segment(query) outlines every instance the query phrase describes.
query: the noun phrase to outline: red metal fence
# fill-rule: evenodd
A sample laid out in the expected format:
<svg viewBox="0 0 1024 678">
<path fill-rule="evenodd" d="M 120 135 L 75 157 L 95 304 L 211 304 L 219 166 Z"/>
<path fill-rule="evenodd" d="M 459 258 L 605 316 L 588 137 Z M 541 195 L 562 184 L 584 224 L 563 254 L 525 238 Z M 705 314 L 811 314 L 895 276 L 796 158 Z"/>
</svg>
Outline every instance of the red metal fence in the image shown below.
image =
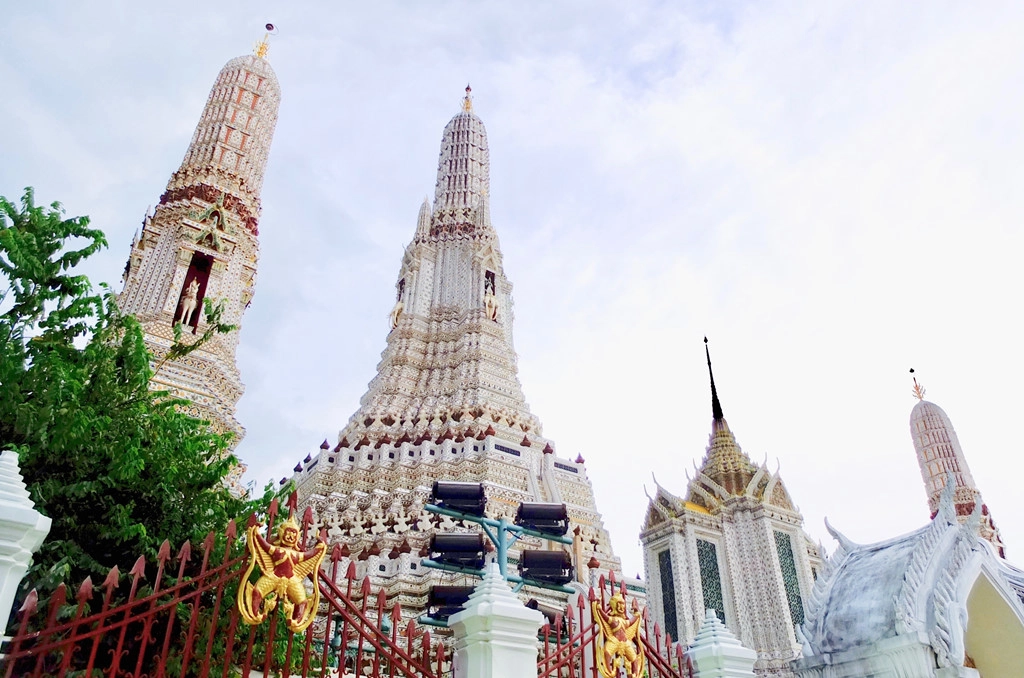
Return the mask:
<svg viewBox="0 0 1024 678">
<path fill-rule="evenodd" d="M 337 664 L 348 665 L 350 671 L 379 678 L 439 678 L 450 663 L 443 643 L 411 620 L 403 622 L 398 604 L 388 606 L 385 590 L 375 590 L 368 577 L 356 582 L 354 562 L 340 572 L 343 557 L 336 546 L 320 580 L 322 621 L 299 634 L 290 633 L 275 613 L 267 624 L 252 626 L 241 625 L 234 597 L 247 561 L 233 521 L 220 544 L 214 534 L 209 534 L 197 559 L 187 541 L 173 558 L 169 543 L 164 543 L 153 565 L 140 557 L 126 578 L 114 567 L 101 584 L 99 599 L 91 579 L 84 580 L 70 602 L 67 588 L 62 584 L 43 606 L 33 590 L 20 608 L 18 626 L 2 664 L 4 678 L 93 676 L 141 678 L 145 676 L 248 677 L 254 671 L 269 675 L 334 676 Z M 308 510 L 302 521 L 304 543 L 307 539 L 312 514 Z M 271 529 L 278 513 L 276 500 L 266 515 Z"/>
<path fill-rule="evenodd" d="M 266 623 L 250 627 L 242 623 L 234 599 L 246 565 L 246 554 L 233 521 L 224 536 L 208 535 L 197 555 L 186 541 L 174 557 L 165 541 L 154 564 L 140 557 L 126 577 L 114 567 L 97 589 L 88 577 L 68 600 L 68 588 L 62 584 L 43 605 L 33 590 L 19 610 L 18 626 L 0 666 L 3 678 L 102 676 L 106 678 L 178 677 L 219 678 L 281 675 L 323 678 L 345 672 L 371 678 L 447 678 L 451 673 L 451 658 L 444 640 L 411 620 L 403 620 L 399 604 L 388 604 L 386 589 L 374 586 L 369 577 L 357 581 L 355 563 L 345 558 L 336 544 L 319 577 L 321 600 L 318 621 L 299 634 L 290 633 L 277 613 Z M 626 589 L 611 576 L 589 591 L 589 601 L 580 595 L 541 632 L 538 678 L 598 678 L 598 624 L 593 620 L 589 603 Z M 655 625 L 651 634 L 645 612 L 638 639 L 646 651 L 649 678 L 692 678 L 682 651 Z M 307 542 L 313 517 L 308 508 L 301 522 L 303 545 Z M 267 513 L 269 535 L 279 512 L 276 500 Z M 247 525 L 257 524 L 253 515 Z"/>
</svg>

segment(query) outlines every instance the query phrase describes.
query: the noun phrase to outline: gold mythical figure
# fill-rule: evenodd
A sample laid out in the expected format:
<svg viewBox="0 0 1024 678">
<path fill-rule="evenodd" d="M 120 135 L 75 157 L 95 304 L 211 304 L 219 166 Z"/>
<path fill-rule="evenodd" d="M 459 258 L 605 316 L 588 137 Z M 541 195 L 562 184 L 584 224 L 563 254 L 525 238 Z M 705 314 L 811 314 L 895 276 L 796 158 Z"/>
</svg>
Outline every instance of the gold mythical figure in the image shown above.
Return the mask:
<svg viewBox="0 0 1024 678">
<path fill-rule="evenodd" d="M 601 657 L 597 664 L 603 678 L 618 678 L 620 664 L 625 668 L 627 678 L 639 678 L 643 675 L 645 659 L 644 649 L 638 637 L 642 617 L 639 613 L 632 619 L 627 618 L 625 599 L 621 593 L 616 593 L 609 601 L 607 612 L 600 607 L 598 601 L 592 601 L 593 618 L 599 624 L 600 650 Z"/>
<path fill-rule="evenodd" d="M 241 616 L 246 623 L 252 625 L 262 623 L 276 607 L 279 601 L 283 603 L 287 626 L 294 634 L 304 631 L 314 619 L 319 601 L 318 573 L 320 565 L 327 551 L 327 544 L 320 540 L 313 548 L 303 552 L 298 547 L 299 527 L 292 516 L 279 526 L 277 537 L 272 544 L 259 534 L 259 525 L 250 526 L 247 531 L 250 561 L 238 591 L 237 603 Z M 303 581 L 312 574 L 312 600 L 309 600 Z M 258 563 L 261 575 L 253 585 L 249 580 L 252 572 Z"/>
</svg>

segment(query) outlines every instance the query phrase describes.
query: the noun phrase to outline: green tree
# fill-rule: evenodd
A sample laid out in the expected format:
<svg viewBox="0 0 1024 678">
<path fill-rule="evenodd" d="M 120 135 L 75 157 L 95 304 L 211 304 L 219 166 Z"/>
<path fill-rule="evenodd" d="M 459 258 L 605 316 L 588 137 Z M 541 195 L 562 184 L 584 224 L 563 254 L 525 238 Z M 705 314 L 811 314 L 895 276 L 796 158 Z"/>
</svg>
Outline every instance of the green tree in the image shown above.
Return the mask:
<svg viewBox="0 0 1024 678">
<path fill-rule="evenodd" d="M 237 460 L 226 454 L 229 437 L 215 433 L 208 424 L 178 410 L 181 401 L 149 388 L 153 369 L 138 321 L 120 312 L 114 295 L 104 286 L 97 293 L 86 276 L 74 274 L 73 267 L 108 244 L 101 231 L 89 227 L 88 217 L 65 218 L 61 205 L 36 206 L 32 189 L 26 189 L 19 206 L 0 196 L 0 447 L 17 451 L 25 480 L 37 508 L 52 519 L 52 528 L 26 579 L 34 586 L 47 590 L 62 581 L 79 581 L 87 575 L 103 575 L 115 564 L 125 573 L 140 554 L 152 559 L 165 538 L 176 546 L 188 538 L 197 544 L 209 531 L 222 532 L 230 519 L 248 515 L 262 500 L 250 502 L 231 496 L 223 480 Z M 220 321 L 219 308 L 209 308 L 212 332 L 234 329 Z M 172 356 L 186 354 L 189 348 L 177 345 Z"/>
</svg>

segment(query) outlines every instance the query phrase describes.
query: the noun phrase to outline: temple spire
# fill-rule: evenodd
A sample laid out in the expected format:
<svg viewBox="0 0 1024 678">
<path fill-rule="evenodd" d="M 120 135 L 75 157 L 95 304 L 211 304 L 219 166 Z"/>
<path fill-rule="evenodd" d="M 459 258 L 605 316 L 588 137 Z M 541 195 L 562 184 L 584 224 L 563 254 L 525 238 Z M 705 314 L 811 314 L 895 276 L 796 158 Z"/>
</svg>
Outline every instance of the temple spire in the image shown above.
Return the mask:
<svg viewBox="0 0 1024 678">
<path fill-rule="evenodd" d="M 708 340 L 705 335 L 704 339 L 707 361 L 709 372 L 712 400 L 713 419 L 716 421 L 722 421 L 724 416 L 717 392 L 713 376 L 712 366 L 708 346 Z"/>
<path fill-rule="evenodd" d="M 911 411 L 910 429 L 918 461 L 928 498 L 928 504 L 933 518 L 938 511 L 946 485 L 951 479 L 954 484 L 953 500 L 958 521 L 962 523 L 968 520 L 978 504 L 982 504 L 981 509 L 982 520 L 979 531 L 982 537 L 990 541 L 996 548 L 1000 555 L 1004 556 L 1004 545 L 970 470 L 960 442 L 949 417 L 941 407 L 924 399 L 924 390 L 915 379 L 914 395 L 920 400 Z"/>
</svg>

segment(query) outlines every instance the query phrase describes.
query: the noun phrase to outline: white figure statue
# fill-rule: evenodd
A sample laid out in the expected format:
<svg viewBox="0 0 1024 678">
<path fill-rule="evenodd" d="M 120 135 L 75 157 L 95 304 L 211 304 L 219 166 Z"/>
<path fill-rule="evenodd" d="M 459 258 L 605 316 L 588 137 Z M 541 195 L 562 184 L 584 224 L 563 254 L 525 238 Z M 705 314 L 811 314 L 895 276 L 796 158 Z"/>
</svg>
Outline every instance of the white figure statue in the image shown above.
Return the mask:
<svg viewBox="0 0 1024 678">
<path fill-rule="evenodd" d="M 391 328 L 394 329 L 397 327 L 399 319 L 404 309 L 404 303 L 400 298 L 396 303 L 391 312 L 390 316 L 391 324 Z"/>
<path fill-rule="evenodd" d="M 498 305 L 493 291 L 488 287 L 484 295 L 484 306 L 486 317 L 493 321 L 497 320 Z"/>
<path fill-rule="evenodd" d="M 192 315 L 195 311 L 197 307 L 197 301 L 199 285 L 197 280 L 193 279 L 189 284 L 184 295 L 181 300 L 179 308 L 180 312 L 179 321 L 187 325 Z"/>
</svg>

